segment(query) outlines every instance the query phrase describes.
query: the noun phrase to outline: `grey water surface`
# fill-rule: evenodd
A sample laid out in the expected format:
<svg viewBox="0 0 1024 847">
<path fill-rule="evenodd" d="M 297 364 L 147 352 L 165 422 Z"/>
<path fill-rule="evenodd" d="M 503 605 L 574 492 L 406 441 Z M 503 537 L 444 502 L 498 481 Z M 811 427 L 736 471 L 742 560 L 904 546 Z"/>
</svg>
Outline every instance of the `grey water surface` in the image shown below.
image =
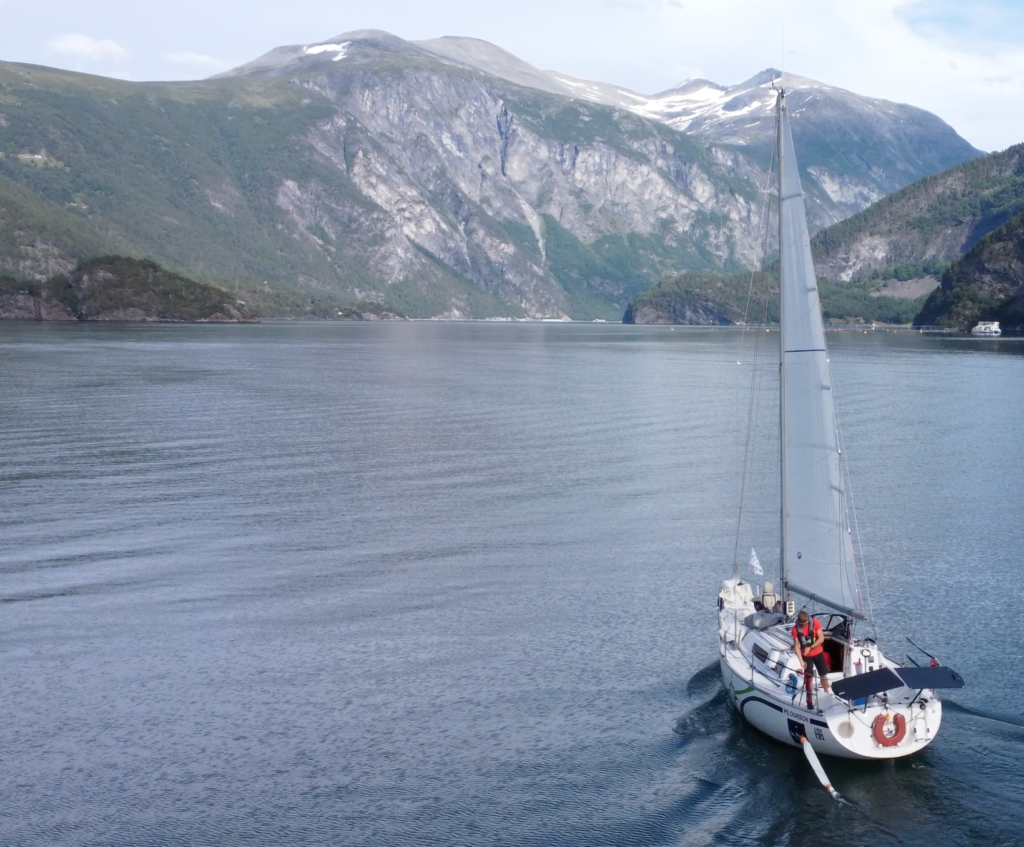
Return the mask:
<svg viewBox="0 0 1024 847">
<path fill-rule="evenodd" d="M 759 421 L 772 431 L 772 368 L 751 365 L 753 340 L 770 352 L 773 334 L 604 325 L 390 323 L 233 326 L 50 325 L 0 324 L 0 845 L 1007 845 L 1024 843 L 1020 777 L 1024 748 L 1021 617 L 1024 341 L 875 333 L 828 337 L 878 636 L 887 652 L 901 657 L 907 633 L 962 673 L 968 686 L 947 700 L 940 736 L 922 755 L 890 764 L 823 761 L 835 786 L 853 805 L 840 807 L 821 789 L 802 755 L 743 726 L 722 695 L 716 663 L 715 591 L 733 564 L 750 376 L 765 399 Z M 770 434 L 751 469 L 740 556 L 754 543 L 767 566 L 778 558 Z"/>
</svg>

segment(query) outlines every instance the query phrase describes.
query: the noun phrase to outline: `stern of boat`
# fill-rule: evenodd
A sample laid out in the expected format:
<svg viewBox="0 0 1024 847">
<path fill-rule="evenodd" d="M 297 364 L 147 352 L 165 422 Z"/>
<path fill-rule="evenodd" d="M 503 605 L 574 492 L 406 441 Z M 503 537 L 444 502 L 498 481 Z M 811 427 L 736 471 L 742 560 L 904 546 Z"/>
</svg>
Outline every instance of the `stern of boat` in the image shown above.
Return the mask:
<svg viewBox="0 0 1024 847">
<path fill-rule="evenodd" d="M 830 710 L 825 715 L 830 735 L 844 751 L 834 755 L 862 759 L 880 759 L 901 758 L 921 751 L 936 737 L 942 718 L 941 702 L 934 692 L 925 691 L 910 704 L 890 705 L 878 704 L 852 708 L 844 705 Z"/>
</svg>

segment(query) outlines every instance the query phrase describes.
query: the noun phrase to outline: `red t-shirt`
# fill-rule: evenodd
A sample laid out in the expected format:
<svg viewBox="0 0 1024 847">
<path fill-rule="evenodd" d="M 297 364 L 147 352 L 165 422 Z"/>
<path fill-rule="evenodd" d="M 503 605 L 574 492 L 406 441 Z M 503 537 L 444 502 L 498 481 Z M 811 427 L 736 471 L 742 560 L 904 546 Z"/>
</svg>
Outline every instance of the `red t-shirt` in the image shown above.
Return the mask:
<svg viewBox="0 0 1024 847">
<path fill-rule="evenodd" d="M 823 646 L 819 645 L 816 647 L 811 647 L 805 648 L 801 646 L 802 655 L 808 658 L 817 655 L 823 651 Z M 810 624 L 805 626 L 799 624 L 793 628 L 792 633 L 793 638 L 799 641 L 798 629 L 803 631 L 799 634 L 807 635 L 811 630 Z M 812 617 L 814 640 L 817 640 L 818 636 L 822 629 L 821 622 L 817 619 Z"/>
</svg>

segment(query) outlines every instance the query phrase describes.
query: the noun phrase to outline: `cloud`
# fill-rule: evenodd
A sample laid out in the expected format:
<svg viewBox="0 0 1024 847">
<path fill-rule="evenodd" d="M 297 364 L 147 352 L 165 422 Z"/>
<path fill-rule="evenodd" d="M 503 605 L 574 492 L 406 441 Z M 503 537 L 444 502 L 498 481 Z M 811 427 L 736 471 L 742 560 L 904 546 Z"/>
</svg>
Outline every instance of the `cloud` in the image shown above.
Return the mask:
<svg viewBox="0 0 1024 847">
<path fill-rule="evenodd" d="M 129 57 L 129 53 L 115 41 L 107 39 L 95 39 L 89 35 L 77 34 L 64 34 L 51 39 L 47 44 L 47 51 L 54 55 L 92 61 L 103 61 L 107 60 L 120 61 Z"/>
<path fill-rule="evenodd" d="M 191 67 L 214 71 L 223 70 L 231 66 L 231 63 L 205 54 L 183 51 L 167 53 L 162 56 L 163 61 L 172 65 Z"/>
</svg>

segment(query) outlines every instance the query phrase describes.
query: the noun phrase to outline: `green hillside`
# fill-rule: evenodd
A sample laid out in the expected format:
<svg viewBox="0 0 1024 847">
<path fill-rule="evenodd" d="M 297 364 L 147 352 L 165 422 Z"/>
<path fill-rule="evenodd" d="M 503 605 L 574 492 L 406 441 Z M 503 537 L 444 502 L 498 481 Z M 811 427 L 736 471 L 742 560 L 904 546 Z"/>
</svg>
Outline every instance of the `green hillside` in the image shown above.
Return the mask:
<svg viewBox="0 0 1024 847">
<path fill-rule="evenodd" d="M 899 271 L 919 266 L 922 272 L 935 272 L 968 250 L 987 234 L 1024 211 L 1024 143 L 1000 152 L 980 157 L 910 185 L 877 202 L 863 211 L 816 234 L 812 239 L 812 248 L 818 273 L 833 281 L 898 278 Z M 923 267 L 931 261 L 932 268 Z"/>
<path fill-rule="evenodd" d="M 136 253 L 124 240 L 109 232 L 104 232 L 93 222 L 63 205 L 50 200 L 0 173 L 0 268 L 15 274 L 35 275 L 68 271 L 77 259 L 110 252 Z"/>
<path fill-rule="evenodd" d="M 728 324 L 743 321 L 745 314 L 749 323 L 774 322 L 778 321 L 777 295 L 778 281 L 776 276 L 766 273 L 721 275 L 706 273 L 695 273 L 675 276 L 661 281 L 630 301 L 623 319 L 623 323 L 694 324 Z"/>
<path fill-rule="evenodd" d="M 941 285 L 928 299 L 915 320 L 916 325 L 944 325 L 967 330 L 980 321 L 999 321 L 1004 330 L 1024 332 L 1024 214 L 1017 216 L 985 237 L 944 273 Z"/>
<path fill-rule="evenodd" d="M 169 271 L 150 261 L 112 255 L 81 261 L 69 275 L 57 275 L 44 282 L 0 276 L 0 318 L 38 320 L 117 321 L 123 320 L 213 322 L 249 322 L 257 319 L 251 308 L 222 289 L 190 279 Z"/>
<path fill-rule="evenodd" d="M 733 323 L 745 320 L 750 323 L 776 323 L 778 319 L 778 281 L 777 270 L 769 273 L 721 275 L 701 273 L 680 275 L 662 281 L 633 299 L 629 304 L 623 319 L 623 323 L 655 323 L 676 324 Z M 922 300 L 872 295 L 870 283 L 834 284 L 822 278 L 817 281 L 824 319 L 835 322 L 860 321 L 900 324 L 910 323 L 921 308 Z"/>
<path fill-rule="evenodd" d="M 303 178 L 318 169 L 297 139 L 312 122 L 330 113 L 320 97 L 311 97 L 282 81 L 265 79 L 184 84 L 136 84 L 36 67 L 0 64 L 0 153 L 1 198 L 6 205 L 12 181 L 73 215 L 83 224 L 80 231 L 101 232 L 109 246 L 132 247 L 171 267 L 186 268 L 203 278 L 224 280 L 285 279 L 313 272 L 324 274 L 332 270 L 311 250 L 299 251 L 279 229 L 274 197 L 281 178 Z M 317 174 L 332 181 L 332 190 L 344 191 L 336 172 Z M 92 244 L 68 250 L 72 256 L 90 252 Z"/>
</svg>

